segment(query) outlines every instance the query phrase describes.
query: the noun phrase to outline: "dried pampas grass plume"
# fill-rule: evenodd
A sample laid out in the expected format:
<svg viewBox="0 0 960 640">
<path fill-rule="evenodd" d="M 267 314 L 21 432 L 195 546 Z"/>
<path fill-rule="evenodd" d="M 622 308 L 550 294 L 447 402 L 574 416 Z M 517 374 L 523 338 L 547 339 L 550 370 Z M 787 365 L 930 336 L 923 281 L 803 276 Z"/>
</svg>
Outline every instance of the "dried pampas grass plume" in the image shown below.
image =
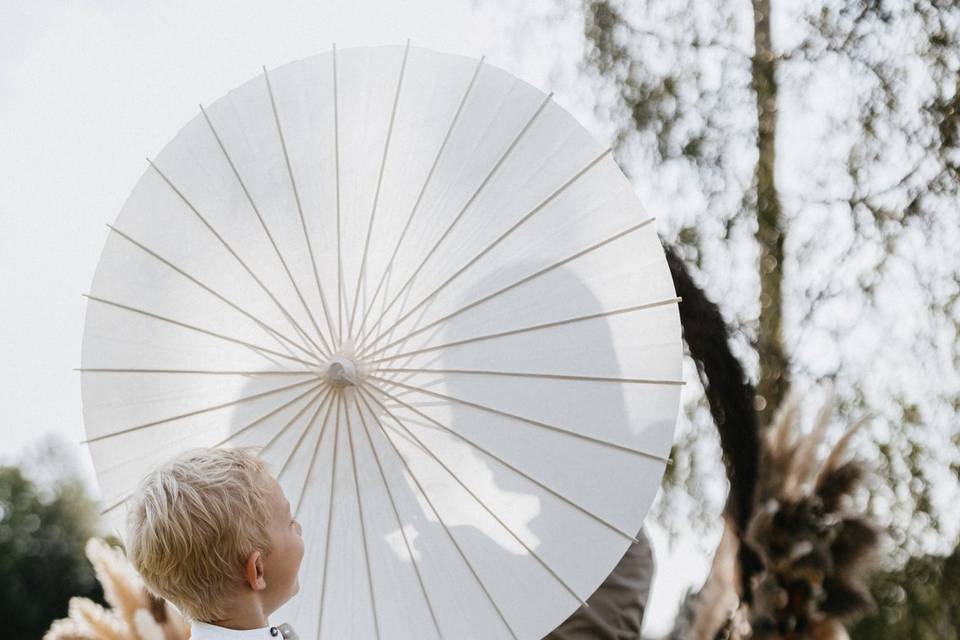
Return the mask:
<svg viewBox="0 0 960 640">
<path fill-rule="evenodd" d="M 122 621 L 117 619 L 113 613 L 100 605 L 86 598 L 74 597 L 69 600 L 68 617 L 79 622 L 92 637 L 105 640 L 127 640 L 128 635 Z"/>
<path fill-rule="evenodd" d="M 733 525 L 726 517 L 724 533 L 703 589 L 687 596 L 671 639 L 688 640 L 849 640 L 844 626 L 875 608 L 866 583 L 877 559 L 879 531 L 863 514 L 855 512 L 849 501 L 868 476 L 865 464 L 849 455 L 852 438 L 872 416 L 855 421 L 828 451 L 822 452 L 831 420 L 835 396 L 831 385 L 808 433 L 800 426 L 800 398 L 794 390 L 784 401 L 770 426 L 763 434 L 757 484 L 746 534 L 739 543 L 755 551 L 763 568 L 750 578 L 752 601 L 738 600 L 739 571 Z"/>
<path fill-rule="evenodd" d="M 103 589 L 105 599 L 111 608 L 107 609 L 89 599 L 74 597 L 69 602 L 68 617 L 53 622 L 44 636 L 44 640 L 187 640 L 190 636 L 189 625 L 174 607 L 149 593 L 136 571 L 119 548 L 113 547 L 99 538 L 92 538 L 86 543 L 85 552 Z"/>
<path fill-rule="evenodd" d="M 825 439 L 834 405 L 832 385 L 809 433 L 803 434 L 797 419 L 799 399 L 795 391 L 789 395 L 766 435 L 761 462 L 762 475 L 757 488 L 754 514 L 747 531 L 746 542 L 760 554 L 766 568 L 756 579 L 750 616 L 753 638 L 842 639 L 847 637 L 842 623 L 859 618 L 875 607 L 865 580 L 877 559 L 879 531 L 866 517 L 851 510 L 848 502 L 867 476 L 867 469 L 861 460 L 848 459 L 847 453 L 852 437 L 872 416 L 868 415 L 850 426 L 821 462 L 817 455 L 819 446 Z"/>
<path fill-rule="evenodd" d="M 97 538 L 91 538 L 87 543 L 85 549 L 88 558 L 94 566 L 96 576 L 103 588 L 104 598 L 111 607 L 114 613 L 119 614 L 129 628 L 133 628 L 133 617 L 136 610 L 149 606 L 142 580 L 126 559 L 122 551 Z"/>
</svg>

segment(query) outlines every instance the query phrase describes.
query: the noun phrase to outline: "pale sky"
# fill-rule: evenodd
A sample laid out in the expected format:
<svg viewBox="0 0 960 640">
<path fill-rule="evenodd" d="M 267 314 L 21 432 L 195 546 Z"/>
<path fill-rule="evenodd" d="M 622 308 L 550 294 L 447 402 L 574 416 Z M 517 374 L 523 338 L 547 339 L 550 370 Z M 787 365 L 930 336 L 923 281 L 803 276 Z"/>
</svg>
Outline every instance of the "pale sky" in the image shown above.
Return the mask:
<svg viewBox="0 0 960 640">
<path fill-rule="evenodd" d="M 153 157 L 196 112 L 198 103 L 208 104 L 262 71 L 330 48 L 403 43 L 408 37 L 414 45 L 477 57 L 508 70 L 547 92 L 554 88 L 547 73 L 554 66 L 564 33 L 548 46 L 524 46 L 524 51 L 540 50 L 542 58 L 518 57 L 513 47 L 514 33 L 503 27 L 514 22 L 506 2 L 474 8 L 467 0 L 311 2 L 125 2 L 93 3 L 4 1 L 0 7 L 0 254 L 0 299 L 5 312 L 0 331 L 0 362 L 2 460 L 14 459 L 41 435 L 55 433 L 76 444 L 84 438 L 78 372 L 85 301 L 107 233 L 129 191 L 145 168 L 145 156 Z M 682 591 L 703 581 L 708 566 L 698 547 L 712 547 L 717 541 L 681 541 L 673 555 L 667 555 L 665 534 L 648 524 L 657 554 L 657 576 L 644 627 L 646 634 L 660 635 L 669 629 Z M 596 122 L 583 98 L 556 88 L 555 100 L 573 113 L 597 137 L 604 140 L 610 124 Z M 93 491 L 97 489 L 86 450 L 78 445 L 74 453 Z M 576 55 L 580 43 L 567 47 Z"/>
</svg>

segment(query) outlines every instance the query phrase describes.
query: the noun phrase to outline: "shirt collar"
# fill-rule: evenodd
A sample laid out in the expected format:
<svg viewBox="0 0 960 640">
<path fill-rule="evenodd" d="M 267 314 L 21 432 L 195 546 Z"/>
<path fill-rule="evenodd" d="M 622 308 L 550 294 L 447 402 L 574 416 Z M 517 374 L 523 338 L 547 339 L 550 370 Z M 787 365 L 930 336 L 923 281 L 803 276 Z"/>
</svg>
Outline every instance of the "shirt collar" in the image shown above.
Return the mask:
<svg viewBox="0 0 960 640">
<path fill-rule="evenodd" d="M 191 640 L 277 640 L 281 637 L 279 633 L 272 635 L 270 630 L 274 627 L 268 626 L 253 629 L 239 630 L 230 629 L 198 621 L 191 621 Z"/>
</svg>

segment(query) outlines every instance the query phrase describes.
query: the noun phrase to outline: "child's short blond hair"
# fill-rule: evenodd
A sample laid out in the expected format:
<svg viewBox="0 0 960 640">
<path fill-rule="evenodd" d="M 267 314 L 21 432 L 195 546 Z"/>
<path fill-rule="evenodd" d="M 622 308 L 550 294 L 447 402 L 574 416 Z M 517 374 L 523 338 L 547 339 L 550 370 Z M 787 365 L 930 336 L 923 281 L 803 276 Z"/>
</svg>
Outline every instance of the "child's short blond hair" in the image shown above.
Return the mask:
<svg viewBox="0 0 960 640">
<path fill-rule="evenodd" d="M 147 475 L 131 499 L 127 522 L 128 556 L 150 590 L 174 604 L 188 618 L 201 621 L 216 621 L 224 618 L 227 598 L 241 588 L 244 581 L 246 559 L 254 549 L 269 554 L 269 527 L 270 520 L 266 463 L 258 456 L 255 447 L 221 449 L 207 448 L 186 451 Z"/>
</svg>

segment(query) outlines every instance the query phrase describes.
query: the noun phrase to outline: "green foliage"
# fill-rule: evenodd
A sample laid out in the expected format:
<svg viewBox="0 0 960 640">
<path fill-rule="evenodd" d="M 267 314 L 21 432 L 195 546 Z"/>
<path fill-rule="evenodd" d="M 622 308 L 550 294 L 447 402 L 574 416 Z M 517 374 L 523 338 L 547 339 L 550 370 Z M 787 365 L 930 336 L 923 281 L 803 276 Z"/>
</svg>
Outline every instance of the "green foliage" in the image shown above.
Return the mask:
<svg viewBox="0 0 960 640">
<path fill-rule="evenodd" d="M 901 568 L 880 573 L 875 576 L 871 589 L 879 608 L 877 614 L 861 621 L 851 630 L 851 640 L 960 640 L 960 545 L 948 556 L 925 555 L 910 558 Z"/>
<path fill-rule="evenodd" d="M 0 466 L 0 618 L 3 622 L 3 637 L 18 638 L 41 638 L 53 620 L 66 616 L 70 596 L 82 596 L 102 602 L 102 591 L 84 554 L 84 545 L 88 538 L 96 534 L 97 515 L 93 501 L 89 498 L 81 481 L 75 478 L 61 478 L 46 492 L 15 466 Z"/>
</svg>

